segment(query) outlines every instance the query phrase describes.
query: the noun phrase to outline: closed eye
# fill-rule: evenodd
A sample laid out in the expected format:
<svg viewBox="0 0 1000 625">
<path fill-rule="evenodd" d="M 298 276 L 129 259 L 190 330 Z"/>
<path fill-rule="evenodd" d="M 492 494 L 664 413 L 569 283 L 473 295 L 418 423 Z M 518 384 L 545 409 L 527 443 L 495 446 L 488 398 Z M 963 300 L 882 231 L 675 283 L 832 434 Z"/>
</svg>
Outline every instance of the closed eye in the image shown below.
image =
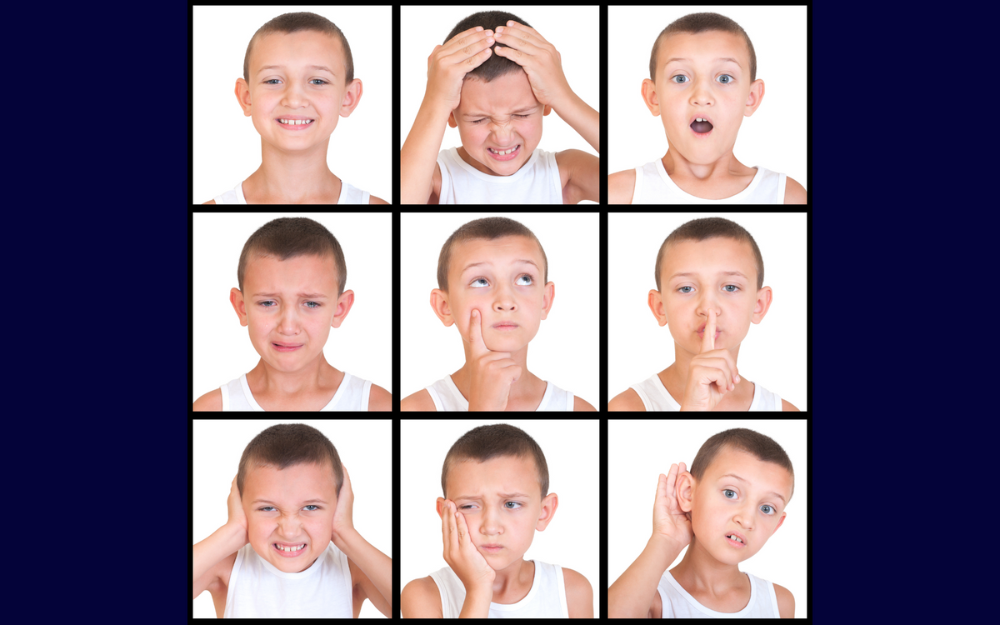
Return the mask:
<svg viewBox="0 0 1000 625">
<path fill-rule="evenodd" d="M 530 116 L 530 114 L 515 114 L 511 117 L 518 118 L 526 118 Z M 472 124 L 479 124 L 487 120 L 489 118 L 482 118 L 480 119 L 471 121 Z"/>
</svg>

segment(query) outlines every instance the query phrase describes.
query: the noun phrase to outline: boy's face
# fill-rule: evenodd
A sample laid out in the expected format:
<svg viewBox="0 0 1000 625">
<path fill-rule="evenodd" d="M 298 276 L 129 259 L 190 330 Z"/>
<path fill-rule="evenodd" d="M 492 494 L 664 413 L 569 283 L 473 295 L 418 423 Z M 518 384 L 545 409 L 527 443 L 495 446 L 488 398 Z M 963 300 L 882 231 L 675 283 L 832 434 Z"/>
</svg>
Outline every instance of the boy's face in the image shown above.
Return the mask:
<svg viewBox="0 0 1000 625">
<path fill-rule="evenodd" d="M 468 460 L 452 464 L 446 479 L 446 495 L 465 517 L 473 544 L 494 570 L 500 570 L 520 561 L 530 546 L 536 529 L 542 532 L 551 520 L 558 502 L 557 495 L 551 493 L 542 499 L 538 474 L 533 457 L 504 456 L 481 462 Z M 438 497 L 438 512 L 440 516 L 444 499 Z"/>
<path fill-rule="evenodd" d="M 514 352 L 524 347 L 537 335 L 541 320 L 546 318 L 554 297 L 554 284 L 542 282 L 545 268 L 541 250 L 535 241 L 526 236 L 508 236 L 492 240 L 474 239 L 453 244 L 449 267 L 447 292 L 434 288 L 432 299 L 435 305 L 435 311 L 446 325 L 456 324 L 464 340 L 470 342 L 471 313 L 473 309 L 480 310 L 483 342 L 490 351 Z"/>
<path fill-rule="evenodd" d="M 702 353 L 704 327 L 707 322 L 709 309 L 715 309 L 717 329 L 715 340 L 715 349 L 737 349 L 745 337 L 751 323 L 759 323 L 766 313 L 771 301 L 771 287 L 762 287 L 758 292 L 755 258 L 750 244 L 725 237 L 714 237 L 703 241 L 685 240 L 670 243 L 664 251 L 661 268 L 661 291 L 652 290 L 649 294 L 649 304 L 661 326 L 668 325 L 675 344 L 691 354 Z"/>
<path fill-rule="evenodd" d="M 249 61 L 249 84 L 241 78 L 237 80 L 236 93 L 245 115 L 252 117 L 254 126 L 266 143 L 283 151 L 296 151 L 317 147 L 325 148 L 341 116 L 348 117 L 361 97 L 361 81 L 356 79 L 347 85 L 344 49 L 337 37 L 314 31 L 302 31 L 294 33 L 272 33 L 259 38 L 254 44 Z"/>
<path fill-rule="evenodd" d="M 259 556 L 283 572 L 300 572 L 311 566 L 327 547 L 332 537 L 333 519 L 337 503 L 336 482 L 331 463 L 294 465 L 281 470 L 271 466 L 256 467 L 249 471 L 244 482 L 242 500 L 248 524 L 247 533 L 250 544 Z"/>
<path fill-rule="evenodd" d="M 690 163 L 711 164 L 732 151 L 744 116 L 749 117 L 758 107 L 763 96 L 763 80 L 750 81 L 749 52 L 745 41 L 741 36 L 721 31 L 708 31 L 697 34 L 675 33 L 663 37 L 659 46 L 655 87 L 646 79 L 643 84 L 643 93 L 650 110 L 661 117 L 671 149 L 677 149 Z M 695 122 L 698 117 L 708 119 L 708 124 Z"/>
<path fill-rule="evenodd" d="M 232 288 L 231 300 L 243 326 L 248 326 L 251 343 L 264 361 L 275 370 L 289 372 L 301 370 L 321 355 L 331 328 L 340 326 L 353 304 L 353 292 L 348 290 L 338 298 L 338 272 L 332 255 L 302 255 L 282 261 L 273 256 L 255 256 L 248 261 L 244 275 L 244 292 Z"/>
<path fill-rule="evenodd" d="M 692 530 L 699 546 L 707 551 L 717 560 L 726 564 L 735 564 L 747 560 L 758 552 L 783 522 L 786 515 L 785 507 L 792 494 L 793 478 L 787 470 L 774 463 L 761 461 L 749 453 L 726 446 L 720 450 L 699 481 L 687 474 L 694 483 L 690 488 L 681 488 L 681 508 L 691 512 Z M 732 539 L 734 535 L 739 537 L 741 542 Z"/>
<path fill-rule="evenodd" d="M 524 71 L 515 71 L 486 82 L 474 77 L 464 80 L 459 107 L 452 112 L 449 123 L 452 127 L 458 127 L 465 152 L 471 159 L 471 165 L 484 174 L 506 176 L 517 172 L 528 160 L 539 143 L 542 133 L 542 118 L 552 110 L 537 101 Z M 512 149 L 508 154 L 499 154 Z"/>
</svg>

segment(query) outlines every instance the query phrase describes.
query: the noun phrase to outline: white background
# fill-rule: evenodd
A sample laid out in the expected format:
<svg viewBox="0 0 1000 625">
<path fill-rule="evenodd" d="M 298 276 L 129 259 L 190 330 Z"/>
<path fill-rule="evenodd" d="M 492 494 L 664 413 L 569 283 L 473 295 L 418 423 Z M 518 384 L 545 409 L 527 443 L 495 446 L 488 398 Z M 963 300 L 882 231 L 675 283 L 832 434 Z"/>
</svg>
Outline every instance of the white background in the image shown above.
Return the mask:
<svg viewBox="0 0 1000 625">
<path fill-rule="evenodd" d="M 243 63 L 248 44 L 256 31 L 268 21 L 284 13 L 307 11 L 326 17 L 340 28 L 351 47 L 354 63 L 354 77 L 362 80 L 363 92 L 359 104 L 348 118 L 341 118 L 330 139 L 327 162 L 334 174 L 351 184 L 391 203 L 392 199 L 392 84 L 391 6 L 360 7 L 342 6 L 245 6 L 241 7 L 195 6 L 193 12 L 193 202 L 200 204 L 232 189 L 261 165 L 261 139 L 249 117 L 245 117 L 234 93 L 236 80 L 243 75 Z"/>
<path fill-rule="evenodd" d="M 229 300 L 231 288 L 238 287 L 237 267 L 245 241 L 259 228 L 277 217 L 308 217 L 324 225 L 337 239 L 343 249 L 347 270 L 346 290 L 354 290 L 355 302 L 340 328 L 331 329 L 324 351 L 326 359 L 332 366 L 392 391 L 392 252 L 391 213 L 201 213 L 193 214 L 193 400 L 251 370 L 260 359 Z"/>
<path fill-rule="evenodd" d="M 652 533 L 652 511 L 659 473 L 667 474 L 672 463 L 686 462 L 688 470 L 701 446 L 711 435 L 736 427 L 748 428 L 771 437 L 785 450 L 791 460 L 795 475 L 794 494 L 786 509 L 787 516 L 784 522 L 757 554 L 740 564 L 740 569 L 789 589 L 794 596 L 796 617 L 804 617 L 808 614 L 807 579 L 807 535 L 808 520 L 807 429 L 805 420 L 680 420 L 658 421 L 610 420 L 608 428 L 608 550 L 608 583 L 612 585 L 642 552 Z M 683 551 L 671 567 L 681 562 Z"/>
<path fill-rule="evenodd" d="M 202 541 L 228 521 L 227 501 L 243 450 L 258 433 L 278 423 L 304 423 L 321 431 L 335 446 L 343 464 L 348 469 L 355 498 L 353 509 L 353 525 L 367 541 L 387 556 L 393 556 L 391 506 L 386 503 L 392 500 L 392 435 L 391 420 L 238 420 L 193 419 L 193 539 L 195 543 Z M 194 602 L 194 617 L 217 618 L 210 592 L 205 591 Z M 366 599 L 359 616 L 381 618 L 382 614 Z"/>
<path fill-rule="evenodd" d="M 575 570 L 587 578 L 593 589 L 594 614 L 598 615 L 600 589 L 599 578 L 599 420 L 447 420 L 402 420 L 401 424 L 401 506 L 400 565 L 402 586 L 447 566 L 443 556 L 441 520 L 436 511 L 436 499 L 443 496 L 441 488 L 441 471 L 448 451 L 458 438 L 475 427 L 496 423 L 506 423 L 521 428 L 536 441 L 544 453 L 549 471 L 549 492 L 559 495 L 559 505 L 551 522 L 543 532 L 537 532 L 525 557 Z"/>
<path fill-rule="evenodd" d="M 555 296 L 548 318 L 542 321 L 538 333 L 529 345 L 527 367 L 538 377 L 580 397 L 599 409 L 599 216 L 595 213 L 586 214 L 509 213 L 501 215 L 521 222 L 537 236 L 545 251 L 549 263 L 548 280 L 555 284 Z M 467 222 L 497 213 L 419 214 L 403 212 L 401 218 L 401 399 L 461 369 L 465 361 L 462 339 L 455 325 L 446 328 L 430 306 L 430 292 L 437 287 L 437 265 L 441 247 L 452 233 Z"/>
<path fill-rule="evenodd" d="M 496 8 L 480 6 L 421 7 L 401 6 L 401 51 L 401 148 L 413 125 L 427 86 L 427 61 L 436 45 L 443 45 L 448 34 L 465 17 L 484 10 L 503 10 L 524 19 L 560 53 L 564 72 L 571 89 L 590 106 L 600 112 L 599 12 L 599 6 L 572 6 L 572 20 L 567 21 L 567 8 L 560 6 L 505 6 Z M 537 148 L 553 152 L 578 149 L 597 156 L 596 151 L 554 111 L 544 118 L 542 138 Z M 441 149 L 461 146 L 461 140 L 458 128 L 446 127 Z"/>
<path fill-rule="evenodd" d="M 673 230 L 692 219 L 715 216 L 732 220 L 745 228 L 756 240 L 764 261 L 764 286 L 772 286 L 773 293 L 771 306 L 761 324 L 752 324 L 741 346 L 738 361 L 741 376 L 777 394 L 801 410 L 808 409 L 807 384 L 807 257 L 806 213 L 676 213 L 646 214 L 610 213 L 608 223 L 609 294 L 608 315 L 608 400 L 663 369 L 674 362 L 674 344 L 668 325 L 660 327 L 648 306 L 648 292 L 657 288 L 654 277 L 657 253 L 663 241 Z"/>
<path fill-rule="evenodd" d="M 787 174 L 807 188 L 807 14 L 805 6 L 784 7 L 672 6 L 628 7 L 608 6 L 608 48 L 609 52 L 608 95 L 609 174 L 639 166 L 662 157 L 667 151 L 667 141 L 661 118 L 651 115 L 641 96 L 642 79 L 649 78 L 649 59 L 655 39 L 665 27 L 678 18 L 697 12 L 715 12 L 733 19 L 746 31 L 754 47 L 757 60 L 757 78 L 764 81 L 765 93 L 760 106 L 752 116 L 743 120 L 734 149 L 735 156 L 745 165 L 762 167 Z"/>
</svg>

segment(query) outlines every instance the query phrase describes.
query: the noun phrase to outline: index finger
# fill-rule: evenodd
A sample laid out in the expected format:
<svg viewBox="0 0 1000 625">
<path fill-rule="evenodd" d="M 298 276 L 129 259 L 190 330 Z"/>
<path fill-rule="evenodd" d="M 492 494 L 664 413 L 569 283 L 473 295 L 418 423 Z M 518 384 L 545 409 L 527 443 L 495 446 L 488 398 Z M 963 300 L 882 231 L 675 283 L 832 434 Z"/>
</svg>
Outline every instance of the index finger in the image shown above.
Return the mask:
<svg viewBox="0 0 1000 625">
<path fill-rule="evenodd" d="M 704 329 L 703 338 L 702 353 L 714 350 L 715 348 L 714 342 L 716 330 L 716 321 L 714 309 L 710 308 L 708 312 L 708 320 Z"/>
<path fill-rule="evenodd" d="M 470 340 L 473 356 L 480 356 L 490 351 L 485 345 L 482 336 L 481 314 L 477 309 L 473 309 L 471 313 L 470 328 Z"/>
<path fill-rule="evenodd" d="M 530 34 L 545 43 L 548 43 L 538 31 L 531 27 L 512 20 L 509 20 L 506 24 L 497 28 L 502 28 L 503 30 L 498 32 L 506 32 L 509 30 L 520 30 L 524 33 Z"/>
</svg>

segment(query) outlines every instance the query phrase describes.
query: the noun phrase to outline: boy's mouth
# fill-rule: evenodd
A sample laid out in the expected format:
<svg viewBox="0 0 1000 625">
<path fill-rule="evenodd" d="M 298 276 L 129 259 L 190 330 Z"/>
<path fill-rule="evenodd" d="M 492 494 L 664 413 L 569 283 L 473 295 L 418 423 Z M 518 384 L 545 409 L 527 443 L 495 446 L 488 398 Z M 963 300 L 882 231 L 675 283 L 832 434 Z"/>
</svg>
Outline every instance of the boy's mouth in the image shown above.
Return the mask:
<svg viewBox="0 0 1000 625">
<path fill-rule="evenodd" d="M 714 126 L 708 118 L 704 117 L 696 117 L 691 121 L 690 126 L 695 133 L 700 136 L 707 136 L 712 130 Z"/>
<path fill-rule="evenodd" d="M 290 117 L 277 118 L 276 120 L 280 127 L 288 130 L 297 131 L 304 130 L 310 127 L 315 120 L 313 119 L 294 116 Z"/>
<path fill-rule="evenodd" d="M 276 351 L 283 352 L 289 352 L 294 351 L 302 347 L 304 345 L 302 344 L 271 343 Z"/>
<path fill-rule="evenodd" d="M 303 553 L 307 543 L 296 544 L 276 543 L 272 543 L 272 547 L 281 555 L 285 557 L 295 557 Z"/>
<path fill-rule="evenodd" d="M 745 539 L 744 537 L 737 533 L 730 533 L 726 535 L 727 540 L 731 545 L 742 548 L 746 546 Z"/>
<path fill-rule="evenodd" d="M 519 154 L 521 145 L 519 143 L 518 145 L 508 148 L 503 149 L 490 147 L 487 147 L 487 151 L 493 159 L 500 161 L 508 161 L 516 158 Z"/>
<path fill-rule="evenodd" d="M 519 327 L 518 324 L 511 322 L 507 321 L 503 321 L 492 325 L 492 329 L 503 331 L 508 331 L 516 329 Z"/>
<path fill-rule="evenodd" d="M 489 554 L 494 554 L 498 553 L 503 549 L 502 545 L 493 544 L 489 545 L 480 545 L 479 548 Z"/>
</svg>

